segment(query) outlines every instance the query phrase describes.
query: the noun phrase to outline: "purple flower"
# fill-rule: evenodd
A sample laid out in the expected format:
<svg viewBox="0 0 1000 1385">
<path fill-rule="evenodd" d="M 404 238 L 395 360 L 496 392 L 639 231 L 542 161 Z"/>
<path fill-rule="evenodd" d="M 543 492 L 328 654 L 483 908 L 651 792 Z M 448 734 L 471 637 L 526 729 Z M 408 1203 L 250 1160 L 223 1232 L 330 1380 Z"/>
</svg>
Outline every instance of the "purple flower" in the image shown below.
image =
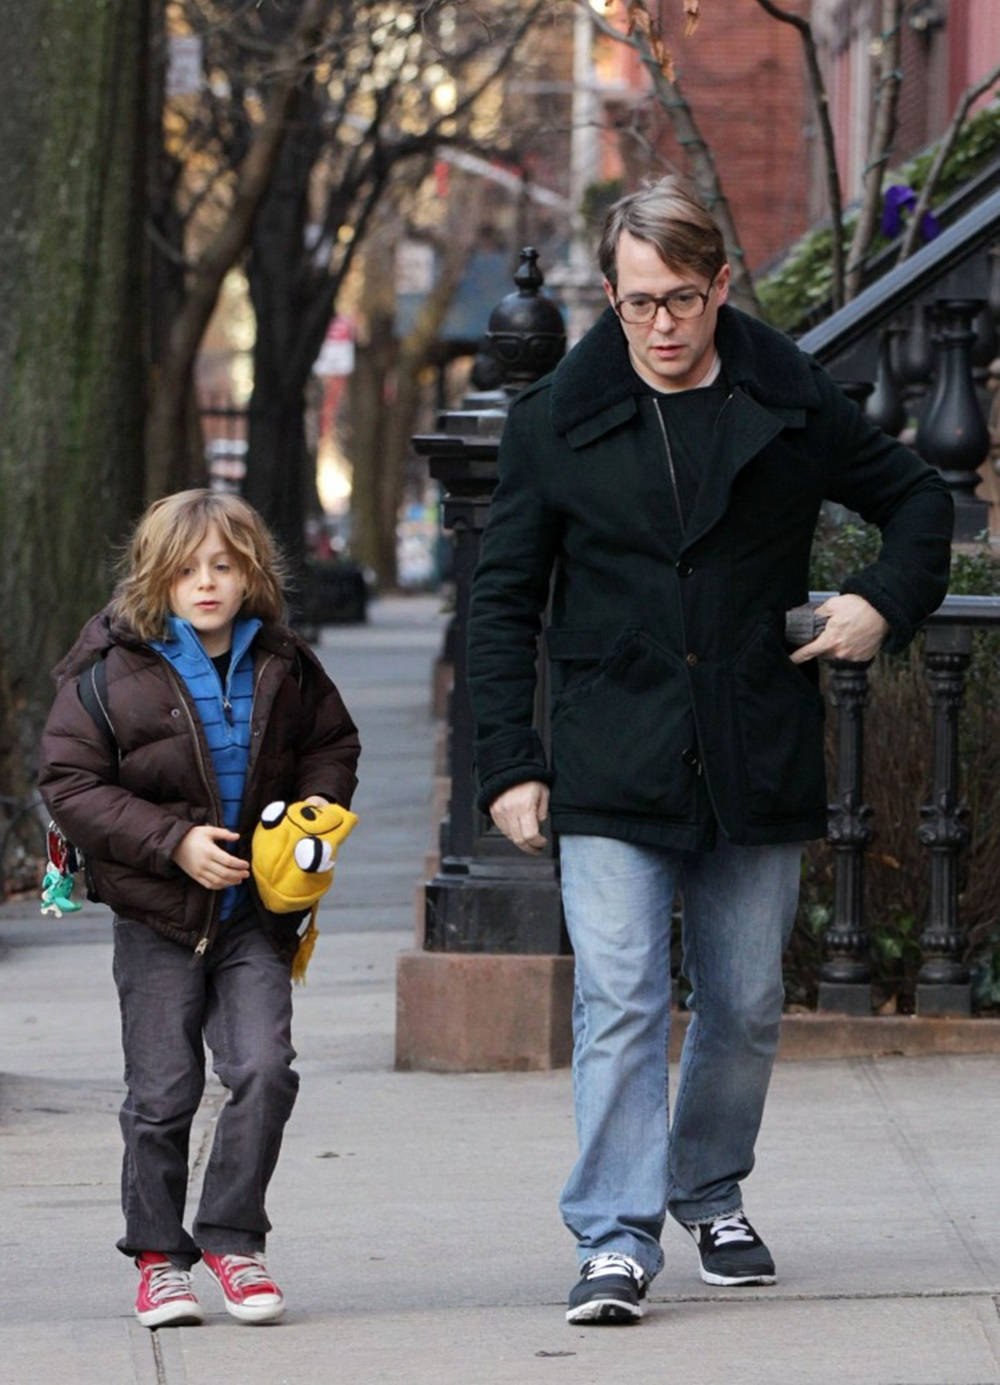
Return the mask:
<svg viewBox="0 0 1000 1385">
<path fill-rule="evenodd" d="M 905 185 L 892 185 L 886 191 L 884 197 L 884 206 L 881 224 L 882 235 L 890 239 L 900 234 L 902 227 L 902 214 L 904 210 L 913 210 L 917 200 L 915 190 Z"/>
<path fill-rule="evenodd" d="M 889 240 L 899 235 L 903 229 L 904 213 L 914 211 L 918 199 L 914 189 L 906 185 L 892 185 L 885 191 L 881 228 L 882 234 Z M 940 226 L 933 214 L 927 210 L 921 217 L 919 232 L 921 240 L 926 243 L 936 237 L 940 232 Z"/>
</svg>

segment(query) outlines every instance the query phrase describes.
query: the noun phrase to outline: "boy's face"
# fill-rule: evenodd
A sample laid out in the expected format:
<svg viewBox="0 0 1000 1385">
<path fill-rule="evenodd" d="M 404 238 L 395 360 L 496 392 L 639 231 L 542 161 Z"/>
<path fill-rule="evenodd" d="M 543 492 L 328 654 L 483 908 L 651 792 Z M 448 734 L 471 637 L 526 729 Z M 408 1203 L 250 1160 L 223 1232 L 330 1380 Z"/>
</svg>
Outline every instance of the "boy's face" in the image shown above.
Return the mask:
<svg viewBox="0 0 1000 1385">
<path fill-rule="evenodd" d="M 230 649 L 233 625 L 244 599 L 246 586 L 242 571 L 233 554 L 227 547 L 216 525 L 211 523 L 198 547 L 189 555 L 173 579 L 170 590 L 170 610 L 176 615 L 190 622 L 210 657 L 221 655 Z"/>
</svg>

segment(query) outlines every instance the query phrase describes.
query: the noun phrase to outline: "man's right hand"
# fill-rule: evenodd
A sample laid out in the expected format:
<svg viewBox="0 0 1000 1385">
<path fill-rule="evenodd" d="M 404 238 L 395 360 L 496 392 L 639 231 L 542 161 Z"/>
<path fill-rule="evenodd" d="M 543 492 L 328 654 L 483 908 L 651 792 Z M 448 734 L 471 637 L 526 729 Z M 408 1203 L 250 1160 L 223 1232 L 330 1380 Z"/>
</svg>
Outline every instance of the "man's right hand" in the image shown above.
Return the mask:
<svg viewBox="0 0 1000 1385">
<path fill-rule="evenodd" d="M 540 825 L 547 818 L 549 801 L 549 787 L 540 781 L 527 781 L 502 792 L 490 805 L 489 811 L 494 824 L 519 849 L 529 854 L 538 854 L 546 847 L 546 840 L 540 830 Z"/>
</svg>

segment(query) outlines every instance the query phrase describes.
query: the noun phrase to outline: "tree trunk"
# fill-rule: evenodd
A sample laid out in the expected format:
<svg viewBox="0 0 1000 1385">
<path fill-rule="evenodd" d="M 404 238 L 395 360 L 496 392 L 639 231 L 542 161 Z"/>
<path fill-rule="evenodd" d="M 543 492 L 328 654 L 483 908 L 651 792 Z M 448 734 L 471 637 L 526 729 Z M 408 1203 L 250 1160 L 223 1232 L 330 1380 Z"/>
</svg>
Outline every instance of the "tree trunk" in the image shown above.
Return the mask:
<svg viewBox="0 0 1000 1385">
<path fill-rule="evenodd" d="M 311 91 L 308 83 L 298 94 L 298 122 L 285 141 L 268 192 L 261 203 L 254 226 L 247 272 L 257 325 L 254 348 L 254 386 L 250 404 L 247 463 L 246 494 L 271 527 L 292 569 L 293 581 L 301 581 L 306 515 L 315 508 L 315 461 L 308 448 L 305 433 L 305 389 L 326 325 L 326 317 L 317 329 L 318 338 L 307 351 L 302 346 L 303 325 L 318 293 L 329 297 L 329 276 L 314 267 L 305 244 L 310 176 L 317 157 L 318 123 L 313 117 Z"/>
<path fill-rule="evenodd" d="M 149 422 L 147 492 L 150 500 L 169 491 L 174 481 L 190 467 L 190 409 L 195 359 L 226 274 L 240 259 L 250 240 L 258 210 L 268 190 L 303 83 L 313 79 L 303 75 L 321 44 L 323 28 L 332 7 L 332 0 L 306 0 L 289 10 L 296 22 L 287 40 L 275 56 L 273 80 L 268 89 L 263 118 L 255 128 L 237 176 L 233 202 L 212 240 L 189 273 L 185 298 L 171 325 L 167 348 L 154 377 Z"/>
<path fill-rule="evenodd" d="M 109 595 L 109 563 L 141 501 L 142 463 L 144 279 L 141 271 L 146 107 L 144 93 L 149 20 L 147 0 L 111 0 L 99 6 L 77 4 L 77 0 L 0 0 L 5 39 L 0 67 L 0 146 L 7 159 L 4 181 L 6 212 L 0 227 L 0 393 L 5 402 L 0 415 L 0 605 L 4 613 L 0 679 L 0 780 L 5 790 L 21 790 L 30 777 L 36 736 L 53 694 L 49 671 L 84 621 Z"/>
<path fill-rule="evenodd" d="M 351 377 L 349 389 L 351 428 L 350 454 L 353 461 L 351 507 L 353 552 L 358 561 L 376 572 L 380 589 L 391 589 L 396 583 L 396 525 L 399 489 L 389 454 L 388 437 L 390 408 L 385 394 L 397 357 L 394 309 L 367 304 L 367 339 L 357 345 L 355 370 Z M 379 282 L 380 276 L 365 275 L 366 297 Z"/>
</svg>

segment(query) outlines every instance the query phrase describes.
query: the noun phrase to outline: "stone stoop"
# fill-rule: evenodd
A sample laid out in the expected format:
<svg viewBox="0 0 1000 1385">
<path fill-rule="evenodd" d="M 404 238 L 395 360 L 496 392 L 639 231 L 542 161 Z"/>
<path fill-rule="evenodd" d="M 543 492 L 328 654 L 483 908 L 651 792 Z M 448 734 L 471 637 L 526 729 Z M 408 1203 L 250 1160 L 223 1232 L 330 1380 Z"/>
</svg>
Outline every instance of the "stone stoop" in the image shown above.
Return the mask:
<svg viewBox="0 0 1000 1385">
<path fill-rule="evenodd" d="M 412 950 L 398 954 L 396 977 L 396 1069 L 450 1072 L 547 1070 L 570 1065 L 572 1055 L 573 960 L 571 956 L 431 952 Z M 990 1054 L 1000 1053 L 1000 1019 L 902 1016 L 858 1016 L 795 1012 L 784 1015 L 778 1056 L 781 1061 L 871 1057 Z M 683 1009 L 674 1009 L 671 1026 L 670 1059 L 677 1062 L 690 1017 Z"/>
</svg>

